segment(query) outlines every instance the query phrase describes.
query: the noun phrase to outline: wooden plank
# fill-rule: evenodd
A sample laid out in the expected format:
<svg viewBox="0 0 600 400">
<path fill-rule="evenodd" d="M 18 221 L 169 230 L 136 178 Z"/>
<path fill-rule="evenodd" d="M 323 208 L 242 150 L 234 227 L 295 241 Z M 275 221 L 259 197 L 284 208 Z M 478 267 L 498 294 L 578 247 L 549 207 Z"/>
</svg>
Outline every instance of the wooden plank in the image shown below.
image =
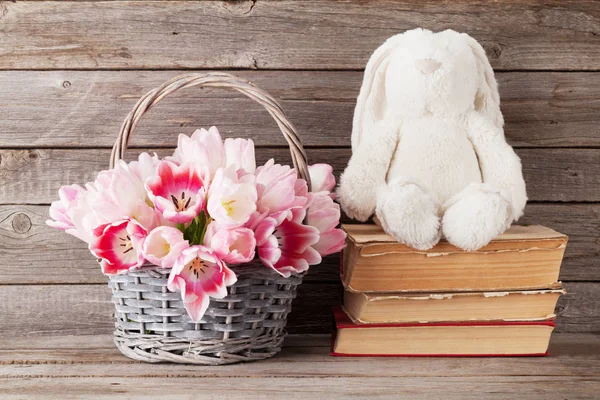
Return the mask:
<svg viewBox="0 0 600 400">
<path fill-rule="evenodd" d="M 0 300 L 3 305 L 3 318 L 0 322 L 0 336 L 49 336 L 110 334 L 114 328 L 112 320 L 113 305 L 110 301 L 110 292 L 105 285 L 11 285 L 0 287 Z M 327 284 L 305 283 L 300 286 L 297 299 L 288 320 L 288 332 L 293 333 L 330 333 L 332 328 L 331 307 L 340 303 L 341 284 Z M 568 282 L 564 284 L 569 295 L 562 297 L 559 304 L 558 332 L 600 332 L 600 318 L 597 313 L 597 305 L 600 301 L 600 284 L 585 282 Z"/>
<path fill-rule="evenodd" d="M 444 398 L 469 397 L 464 388 L 486 394 L 486 398 L 497 395 L 527 398 L 562 396 L 566 398 L 593 398 L 598 388 L 600 337 L 596 335 L 555 334 L 552 339 L 549 358 L 436 358 L 359 358 L 329 357 L 328 352 L 329 335 L 290 335 L 281 354 L 252 366 L 241 364 L 224 367 L 201 367 L 167 364 L 150 365 L 133 361 L 119 354 L 113 344 L 111 335 L 38 337 L 18 337 L 0 342 L 0 381 L 6 398 L 21 398 L 26 395 L 49 398 L 78 398 L 83 395 L 120 397 L 158 395 L 162 398 L 192 393 L 199 398 L 206 394 L 223 397 L 218 390 L 227 388 L 226 398 L 265 396 L 271 398 L 283 392 L 285 385 L 293 385 L 292 395 L 300 392 L 305 399 L 308 394 L 320 398 L 328 393 L 345 394 L 360 398 L 397 398 L 429 395 L 442 397 L 442 388 L 430 382 L 442 382 L 451 395 L 443 394 Z M 211 389 L 203 392 L 195 386 L 197 382 L 210 382 L 219 379 Z M 164 393 L 153 386 L 157 383 L 178 382 L 178 387 L 167 385 Z M 386 392 L 390 382 L 399 382 L 403 385 L 392 392 Z M 144 393 L 139 393 L 131 387 L 144 387 Z M 264 387 L 273 389 L 257 389 L 264 382 Z M 339 382 L 345 382 L 344 388 L 339 387 Z M 558 381 L 567 385 L 554 386 Z M 569 386 L 578 381 L 578 386 Z"/>
<path fill-rule="evenodd" d="M 0 100 L 5 109 L 0 139 L 0 147 L 111 147 L 114 141 L 122 120 L 141 95 L 183 71 L 0 71 L 0 80 L 3 84 Z M 600 146 L 600 98 L 600 73 L 526 72 L 499 72 L 498 76 L 507 140 L 516 147 L 567 147 Z M 306 146 L 349 146 L 355 100 L 362 82 L 362 71 L 234 71 L 236 75 L 253 82 L 278 97 Z M 157 147 L 175 145 L 177 134 L 199 127 L 217 125 L 225 136 L 252 137 L 258 145 L 286 145 L 271 117 L 260 106 L 229 91 L 195 88 L 181 91 L 164 100 L 145 117 L 133 138 L 131 145 Z"/>
<path fill-rule="evenodd" d="M 475 393 L 482 398 L 497 399 L 515 398 L 524 399 L 564 399 L 568 398 L 595 399 L 600 388 L 600 377 L 457 377 L 432 379 L 428 377 L 401 377 L 394 379 L 374 377 L 355 379 L 344 379 L 333 376 L 301 378 L 295 377 L 275 378 L 223 378 L 205 377 L 201 379 L 193 378 L 153 377 L 136 378 L 132 377 L 59 377 L 50 376 L 21 379 L 0 378 L 4 399 L 21 399 L 28 397 L 54 399 L 68 399 L 81 398 L 81 394 L 98 399 L 157 397 L 164 399 L 191 398 L 210 399 L 262 399 L 281 398 L 292 399 L 325 398 L 394 399 L 412 399 L 418 396 L 429 398 L 460 399 L 468 398 Z M 254 365 L 248 369 L 260 369 Z"/>
<path fill-rule="evenodd" d="M 184 71 L 97 71 L 93 72 L 69 71 L 1 71 L 0 78 L 10 87 L 0 93 L 0 102 L 7 104 L 7 112 L 0 136 L 0 147 L 30 147 L 34 144 L 40 147 L 112 147 L 123 119 L 143 94 Z M 251 138 L 259 145 L 286 145 L 285 141 L 276 124 L 263 107 L 234 91 L 192 88 L 171 95 L 144 116 L 132 139 L 132 146 L 175 146 L 179 132 L 190 133 L 197 128 L 217 125 L 224 136 Z M 306 145 L 334 146 L 349 145 L 354 101 L 359 90 L 362 73 L 324 72 L 265 71 L 257 73 L 234 71 L 235 75 L 248 79 L 280 99 L 283 108 L 296 127 Z"/>
<path fill-rule="evenodd" d="M 523 174 L 527 187 L 527 193 L 530 200 L 561 201 L 565 202 L 572 201 L 600 201 L 600 195 L 600 153 L 599 149 L 517 149 L 516 152 L 521 159 Z"/>
<path fill-rule="evenodd" d="M 97 262 L 90 254 L 85 243 L 69 235 L 44 225 L 48 215 L 48 206 L 14 205 L 1 205 L 0 213 L 0 284 L 10 284 L 105 283 L 107 279 L 101 275 Z M 528 224 L 541 223 L 568 235 L 569 240 L 561 270 L 561 280 L 587 281 L 600 281 L 600 250 L 598 246 L 600 239 L 600 205 L 596 204 L 528 204 L 522 222 Z M 322 264 L 311 269 L 304 281 L 339 281 L 339 255 L 333 255 L 325 258 Z"/>
<path fill-rule="evenodd" d="M 57 190 L 62 185 L 76 183 L 82 184 L 94 179 L 97 172 L 108 167 L 110 149 L 54 149 L 0 150 L 0 178 L 3 184 L 0 188 L 0 204 L 48 204 L 57 198 Z M 600 152 L 596 149 L 516 149 L 517 154 L 521 157 L 529 201 L 600 201 Z M 344 170 L 351 155 L 350 148 L 316 148 L 307 150 L 310 164 L 325 162 L 332 165 L 337 177 Z M 271 158 L 282 164 L 291 164 L 288 148 L 259 148 L 257 152 L 257 163 L 261 164 Z M 172 154 L 172 149 L 151 149 L 161 156 Z M 134 159 L 142 149 L 132 149 L 126 156 Z"/>
<path fill-rule="evenodd" d="M 557 306 L 557 313 L 559 316 L 557 322 L 557 331 L 562 332 L 587 332 L 600 333 L 600 316 L 598 313 L 598 306 L 600 303 L 600 284 L 596 283 L 570 283 L 565 283 L 567 294 L 561 297 Z"/>
<path fill-rule="evenodd" d="M 363 399 L 412 399 L 416 396 L 424 396 L 428 398 L 461 399 L 467 398 L 475 393 L 487 399 L 519 398 L 524 399 L 563 399 L 567 398 L 594 399 L 600 387 L 600 380 L 596 377 L 515 377 L 470 377 L 448 378 L 399 378 L 391 380 L 384 378 L 341 379 L 334 377 L 260 379 L 250 378 L 230 378 L 174 379 L 170 377 L 160 378 L 155 377 L 143 378 L 118 377 L 104 378 L 71 377 L 67 378 L 45 377 L 22 379 L 0 379 L 5 399 L 20 399 L 27 397 L 54 399 L 68 399 L 81 398 L 82 394 L 98 399 L 125 399 L 143 397 L 159 397 L 163 399 L 192 398 L 207 399 L 246 399 L 250 398 L 265 399 L 277 398 L 296 399 L 336 397 L 349 397 Z"/>
<path fill-rule="evenodd" d="M 103 377 L 126 376 L 132 377 L 167 376 L 182 378 L 193 377 L 231 377 L 278 378 L 292 375 L 298 377 L 333 376 L 355 378 L 374 376 L 391 378 L 399 377 L 522 376 L 599 376 L 600 336 L 589 334 L 553 334 L 549 350 L 551 357 L 543 358 L 514 357 L 510 358 L 487 358 L 484 363 L 481 358 L 437 358 L 434 363 L 430 358 L 354 358 L 329 356 L 330 335 L 289 335 L 280 354 L 269 360 L 260 363 L 266 368 L 248 368 L 247 364 L 232 365 L 225 368 L 184 366 L 169 364 L 147 365 L 122 356 L 115 346 L 111 335 L 98 335 L 39 337 L 18 337 L 0 343 L 0 378 L 35 377 L 47 376 L 64 377 L 73 375 Z M 111 368 L 106 368 L 107 363 L 111 363 Z"/>
<path fill-rule="evenodd" d="M 358 0 L 342 2 L 313 1 L 295 2 L 290 0 L 278 2 L 259 1 L 235 2 L 158 1 L 145 3 L 142 8 L 135 1 L 95 2 L 4 2 L 0 30 L 3 40 L 0 52 L 0 69 L 45 69 L 64 68 L 87 69 L 192 68 L 307 69 L 363 69 L 370 53 L 388 37 L 403 30 L 421 27 L 437 30 L 452 28 L 470 33 L 484 45 L 494 67 L 499 69 L 570 70 L 597 70 L 600 65 L 599 9 L 595 2 L 560 1 L 520 3 L 510 0 L 491 3 L 463 1 L 441 3 L 431 0 L 415 4 L 408 1 L 373 1 L 366 5 Z"/>
</svg>

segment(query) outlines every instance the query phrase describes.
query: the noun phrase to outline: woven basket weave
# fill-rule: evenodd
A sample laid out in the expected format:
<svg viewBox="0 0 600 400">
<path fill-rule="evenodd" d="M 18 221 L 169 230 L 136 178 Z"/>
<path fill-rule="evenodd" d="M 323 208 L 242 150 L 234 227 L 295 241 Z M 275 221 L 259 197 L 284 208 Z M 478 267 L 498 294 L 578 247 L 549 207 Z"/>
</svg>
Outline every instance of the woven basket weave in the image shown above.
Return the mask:
<svg viewBox="0 0 600 400">
<path fill-rule="evenodd" d="M 301 283 L 303 274 L 294 274 L 286 279 L 256 260 L 250 263 L 229 267 L 237 274 L 237 282 L 228 288 L 228 295 L 223 299 L 211 299 L 207 312 L 199 323 L 192 322 L 185 309 L 179 293 L 173 293 L 167 290 L 167 281 L 170 270 L 147 264 L 139 270 L 109 277 L 109 286 L 112 290 L 116 310 L 115 317 L 115 343 L 122 353 L 131 358 L 147 362 L 169 362 L 210 365 L 220 365 L 268 358 L 280 351 L 285 333 L 286 319 L 296 294 L 296 288 Z M 294 166 L 300 178 L 305 179 L 310 187 L 306 155 L 298 136 L 279 105 L 271 96 L 248 82 L 224 73 L 182 75 L 167 82 L 143 96 L 126 118 L 111 153 L 110 166 L 114 167 L 117 160 L 122 159 L 132 133 L 145 112 L 167 95 L 180 89 L 193 86 L 218 87 L 235 89 L 264 106 L 276 122 L 289 145 Z"/>
</svg>

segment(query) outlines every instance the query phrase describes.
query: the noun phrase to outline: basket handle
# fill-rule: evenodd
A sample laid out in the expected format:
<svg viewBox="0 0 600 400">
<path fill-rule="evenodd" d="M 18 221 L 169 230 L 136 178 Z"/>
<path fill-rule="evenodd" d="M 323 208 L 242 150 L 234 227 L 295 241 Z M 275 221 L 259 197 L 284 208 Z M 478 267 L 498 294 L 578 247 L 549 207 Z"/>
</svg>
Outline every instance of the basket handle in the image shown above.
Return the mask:
<svg viewBox="0 0 600 400">
<path fill-rule="evenodd" d="M 133 109 L 127 116 L 122 125 L 119 134 L 111 152 L 110 167 L 114 168 L 117 161 L 123 158 L 132 134 L 145 112 L 151 108 L 166 96 L 180 89 L 195 86 L 228 88 L 235 89 L 263 106 L 274 119 L 287 142 L 289 147 L 293 163 L 299 177 L 306 180 L 310 192 L 311 185 L 307 162 L 307 156 L 302 144 L 293 126 L 286 116 L 281 107 L 273 97 L 249 82 L 225 73 L 206 73 L 204 74 L 186 74 L 175 77 L 141 97 Z"/>
</svg>

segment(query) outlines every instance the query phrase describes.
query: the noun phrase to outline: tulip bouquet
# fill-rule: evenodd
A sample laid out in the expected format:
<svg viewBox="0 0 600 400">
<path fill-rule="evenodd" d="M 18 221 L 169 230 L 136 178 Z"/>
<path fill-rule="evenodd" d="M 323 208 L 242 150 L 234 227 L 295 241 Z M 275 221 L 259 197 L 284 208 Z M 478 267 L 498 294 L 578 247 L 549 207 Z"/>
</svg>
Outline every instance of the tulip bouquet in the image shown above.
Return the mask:
<svg viewBox="0 0 600 400">
<path fill-rule="evenodd" d="M 201 320 L 212 298 L 223 299 L 227 294 L 227 287 L 236 282 L 236 274 L 227 266 L 249 262 L 257 257 L 266 268 L 270 268 L 285 277 L 305 271 L 312 265 L 319 264 L 323 256 L 340 251 L 344 245 L 346 234 L 339 228 L 340 209 L 331 192 L 336 183 L 330 165 L 318 164 L 308 167 L 313 189 L 309 193 L 306 181 L 298 178 L 294 168 L 277 164 L 272 160 L 256 168 L 253 140 L 227 139 L 223 142 L 217 128 L 197 130 L 192 136 L 180 135 L 174 155 L 160 159 L 143 152 L 137 160 L 127 163 L 121 160 L 113 169 L 101 171 L 95 181 L 82 185 L 62 186 L 59 191 L 59 200 L 52 203 L 47 224 L 77 237 L 87 243 L 92 254 L 98 258 L 103 274 L 112 275 L 139 269 L 148 263 L 169 270 L 168 290 L 180 292 L 189 317 L 196 322 Z"/>
</svg>

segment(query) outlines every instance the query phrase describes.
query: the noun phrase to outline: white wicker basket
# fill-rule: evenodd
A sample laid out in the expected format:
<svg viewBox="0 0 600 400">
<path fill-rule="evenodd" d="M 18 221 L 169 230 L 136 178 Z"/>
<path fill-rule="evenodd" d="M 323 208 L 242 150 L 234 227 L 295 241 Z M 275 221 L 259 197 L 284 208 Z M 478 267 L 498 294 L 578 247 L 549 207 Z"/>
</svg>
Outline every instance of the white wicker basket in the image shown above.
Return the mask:
<svg viewBox="0 0 600 400">
<path fill-rule="evenodd" d="M 256 261 L 231 267 L 239 280 L 228 289 L 228 296 L 221 300 L 211 299 L 207 312 L 200 323 L 193 323 L 187 314 L 179 294 L 167 291 L 168 270 L 148 265 L 137 271 L 110 277 L 109 286 L 112 290 L 116 311 L 115 343 L 121 352 L 131 358 L 147 362 L 168 362 L 215 365 L 268 358 L 280 351 L 285 333 L 286 319 L 296 294 L 296 289 L 302 280 L 302 274 L 294 274 L 287 279 Z M 293 162 L 299 177 L 306 180 L 310 189 L 310 178 L 308 172 L 306 155 L 298 136 L 279 105 L 270 95 L 248 82 L 224 73 L 182 75 L 170 80 L 141 98 L 125 120 L 112 151 L 110 163 L 112 168 L 123 156 L 132 133 L 144 113 L 169 94 L 183 88 L 195 86 L 232 88 L 246 95 L 265 107 L 277 123 L 290 148 Z"/>
</svg>

